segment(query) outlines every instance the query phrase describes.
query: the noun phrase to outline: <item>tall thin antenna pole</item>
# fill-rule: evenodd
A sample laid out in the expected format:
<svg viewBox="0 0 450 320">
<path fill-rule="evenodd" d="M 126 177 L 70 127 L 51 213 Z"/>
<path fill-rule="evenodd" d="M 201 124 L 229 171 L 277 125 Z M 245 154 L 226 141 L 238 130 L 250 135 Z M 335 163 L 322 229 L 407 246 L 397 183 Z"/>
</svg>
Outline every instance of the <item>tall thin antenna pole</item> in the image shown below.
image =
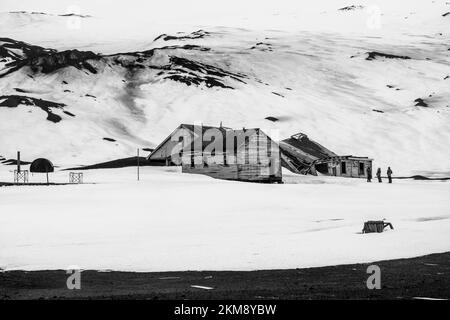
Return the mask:
<svg viewBox="0 0 450 320">
<path fill-rule="evenodd" d="M 21 162 L 20 155 L 20 151 L 18 151 L 17 154 L 17 170 L 19 174 L 21 171 Z"/>
<path fill-rule="evenodd" d="M 139 151 L 139 147 L 137 150 L 137 179 L 139 182 L 140 178 L 140 164 Z"/>
</svg>

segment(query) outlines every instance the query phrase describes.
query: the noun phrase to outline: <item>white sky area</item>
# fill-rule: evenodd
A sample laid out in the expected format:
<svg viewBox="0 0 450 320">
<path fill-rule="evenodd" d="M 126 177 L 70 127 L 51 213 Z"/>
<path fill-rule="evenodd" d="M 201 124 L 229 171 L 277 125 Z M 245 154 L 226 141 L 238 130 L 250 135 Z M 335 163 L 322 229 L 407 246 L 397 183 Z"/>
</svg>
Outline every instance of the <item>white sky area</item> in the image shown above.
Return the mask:
<svg viewBox="0 0 450 320">
<path fill-rule="evenodd" d="M 425 8 L 433 3 L 431 0 L 390 1 L 384 0 L 372 1 L 362 0 L 358 1 L 340 0 L 303 1 L 299 0 L 266 0 L 254 1 L 232 0 L 221 1 L 209 0 L 200 0 L 186 1 L 182 0 L 160 1 L 136 0 L 119 1 L 97 0 L 42 0 L 38 1 L 28 0 L 1 0 L 0 5 L 0 12 L 15 11 L 33 11 L 60 14 L 73 13 L 92 15 L 99 18 L 115 19 L 120 24 L 136 24 L 144 22 L 151 22 L 161 24 L 170 24 L 225 25 L 237 27 L 253 27 L 264 24 L 266 28 L 279 27 L 280 23 L 287 24 L 286 17 L 295 18 L 290 23 L 293 28 L 314 17 L 310 13 L 317 13 L 325 11 L 334 11 L 340 7 L 352 5 L 376 6 L 382 11 L 386 10 L 390 11 L 407 6 L 409 8 Z"/>
</svg>

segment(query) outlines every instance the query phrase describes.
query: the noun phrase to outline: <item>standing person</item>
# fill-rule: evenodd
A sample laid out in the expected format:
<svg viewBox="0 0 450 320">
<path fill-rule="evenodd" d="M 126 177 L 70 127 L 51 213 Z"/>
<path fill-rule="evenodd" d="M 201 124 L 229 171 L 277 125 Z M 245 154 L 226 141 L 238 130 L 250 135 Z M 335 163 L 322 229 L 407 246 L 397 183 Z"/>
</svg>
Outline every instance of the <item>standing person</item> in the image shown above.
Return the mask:
<svg viewBox="0 0 450 320">
<path fill-rule="evenodd" d="M 390 183 L 392 183 L 392 176 L 393 172 L 390 167 L 388 167 L 387 174 L 389 182 Z"/>
<path fill-rule="evenodd" d="M 378 168 L 376 175 L 378 179 L 378 182 L 381 183 L 382 183 L 381 170 L 381 168 Z"/>
<path fill-rule="evenodd" d="M 368 166 L 367 169 L 367 182 L 371 182 L 372 176 L 372 170 L 370 166 Z"/>
</svg>

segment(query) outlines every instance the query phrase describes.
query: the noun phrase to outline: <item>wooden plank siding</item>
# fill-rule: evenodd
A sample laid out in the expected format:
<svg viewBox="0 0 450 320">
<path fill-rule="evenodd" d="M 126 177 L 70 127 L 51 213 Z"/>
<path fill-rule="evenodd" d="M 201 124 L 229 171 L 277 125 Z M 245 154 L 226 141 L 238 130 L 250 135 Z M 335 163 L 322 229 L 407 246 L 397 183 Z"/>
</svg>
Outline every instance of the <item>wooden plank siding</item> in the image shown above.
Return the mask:
<svg viewBox="0 0 450 320">
<path fill-rule="evenodd" d="M 340 160 L 335 160 L 321 161 L 321 163 L 326 163 L 328 170 L 327 174 L 332 176 L 336 175 L 337 176 L 349 177 L 358 178 L 367 178 L 367 169 L 368 167 L 372 168 L 372 159 L 338 159 Z M 360 165 L 363 164 L 362 170 L 360 170 Z M 347 166 L 343 171 L 343 165 Z M 336 171 L 334 173 L 334 167 Z"/>
<path fill-rule="evenodd" d="M 282 182 L 281 169 L 279 174 L 270 175 L 271 170 L 269 166 L 253 165 L 243 165 L 237 164 L 227 165 L 215 164 L 208 166 L 198 166 L 182 165 L 182 173 L 201 174 L 206 175 L 218 179 L 241 181 L 275 183 Z"/>
<path fill-rule="evenodd" d="M 183 154 L 184 158 L 182 168 L 182 172 L 187 173 L 204 174 L 219 179 L 258 182 L 282 182 L 282 172 L 281 167 L 280 152 L 277 144 L 270 140 L 271 139 L 260 130 L 256 130 L 252 135 L 245 137 L 245 141 L 239 144 L 235 150 L 226 149 L 225 152 L 212 154 L 200 151 L 194 151 L 190 154 Z M 187 159 L 193 158 L 193 162 Z"/>
<path fill-rule="evenodd" d="M 182 165 L 182 172 L 188 173 L 203 174 L 219 179 L 260 182 L 282 182 L 282 172 L 279 146 L 258 128 L 234 130 L 229 128 L 191 125 L 187 124 L 182 124 L 149 155 L 148 159 L 164 162 L 168 165 Z"/>
</svg>

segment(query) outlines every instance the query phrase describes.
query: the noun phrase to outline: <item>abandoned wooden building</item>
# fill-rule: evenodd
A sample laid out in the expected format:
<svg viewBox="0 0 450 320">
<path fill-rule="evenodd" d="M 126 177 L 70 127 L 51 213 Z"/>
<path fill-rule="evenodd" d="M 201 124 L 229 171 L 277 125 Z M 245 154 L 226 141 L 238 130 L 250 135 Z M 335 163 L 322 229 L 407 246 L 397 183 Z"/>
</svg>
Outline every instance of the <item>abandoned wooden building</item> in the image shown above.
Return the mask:
<svg viewBox="0 0 450 320">
<path fill-rule="evenodd" d="M 219 179 L 255 182 L 261 182 L 278 183 L 282 182 L 282 173 L 279 146 L 259 128 L 234 130 L 230 128 L 182 124 L 157 147 L 153 151 L 148 157 L 149 161 L 163 163 L 168 166 L 180 165 L 184 173 L 204 174 Z"/>
<path fill-rule="evenodd" d="M 300 133 L 280 142 L 282 166 L 295 173 L 304 174 L 339 176 L 362 178 L 367 178 L 367 167 L 372 168 L 372 159 L 367 157 L 345 156 L 340 156 L 331 151 L 318 143 L 311 140 L 304 134 Z"/>
</svg>

